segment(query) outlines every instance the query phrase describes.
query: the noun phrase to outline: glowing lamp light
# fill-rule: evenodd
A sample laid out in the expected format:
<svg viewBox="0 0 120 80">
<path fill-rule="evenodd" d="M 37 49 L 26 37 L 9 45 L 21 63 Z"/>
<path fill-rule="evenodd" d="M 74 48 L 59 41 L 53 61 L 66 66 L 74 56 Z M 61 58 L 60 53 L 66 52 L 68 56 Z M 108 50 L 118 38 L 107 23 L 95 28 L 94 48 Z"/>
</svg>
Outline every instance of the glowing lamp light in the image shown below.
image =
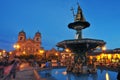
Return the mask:
<svg viewBox="0 0 120 80">
<path fill-rule="evenodd" d="M 103 46 L 102 49 L 104 52 L 106 50 L 106 46 Z"/>
<path fill-rule="evenodd" d="M 13 52 L 9 52 L 10 56 L 12 53 Z"/>
<path fill-rule="evenodd" d="M 111 54 L 108 54 L 108 59 L 111 59 Z"/>
<path fill-rule="evenodd" d="M 20 45 L 16 44 L 15 44 L 12 46 L 16 49 L 19 49 L 20 47 Z"/>
<path fill-rule="evenodd" d="M 72 56 L 72 54 L 69 54 L 69 56 Z"/>
<path fill-rule="evenodd" d="M 1 51 L 0 53 L 0 57 L 2 55 Z"/>
<path fill-rule="evenodd" d="M 70 49 L 66 48 L 65 51 L 67 52 L 71 52 Z"/>
<path fill-rule="evenodd" d="M 56 56 L 58 56 L 58 53 L 55 53 Z"/>
<path fill-rule="evenodd" d="M 42 48 L 42 50 L 39 50 L 40 54 L 43 54 L 45 52 Z"/>
<path fill-rule="evenodd" d="M 23 50 L 23 54 L 26 54 L 25 50 L 24 52 Z"/>
<path fill-rule="evenodd" d="M 3 50 L 3 54 L 4 53 L 7 51 Z"/>
</svg>

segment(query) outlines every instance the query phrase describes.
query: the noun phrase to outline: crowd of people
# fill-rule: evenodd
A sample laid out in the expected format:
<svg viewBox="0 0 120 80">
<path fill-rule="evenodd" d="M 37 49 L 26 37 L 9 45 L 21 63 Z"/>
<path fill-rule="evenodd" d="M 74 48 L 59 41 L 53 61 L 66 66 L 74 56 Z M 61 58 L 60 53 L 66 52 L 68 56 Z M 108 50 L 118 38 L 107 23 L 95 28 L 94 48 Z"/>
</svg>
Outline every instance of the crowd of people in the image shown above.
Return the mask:
<svg viewBox="0 0 120 80">
<path fill-rule="evenodd" d="M 10 61 L 5 60 L 1 60 L 0 63 L 0 80 L 2 77 L 3 80 L 7 80 L 8 78 L 12 78 L 12 80 L 15 80 L 16 74 L 16 70 L 19 64 L 20 64 L 20 60 L 19 62 L 15 57 L 13 60 L 8 60 Z M 95 62 L 94 64 L 90 64 L 84 65 L 81 59 L 77 59 L 79 60 L 77 62 L 71 61 L 70 60 L 68 64 L 67 65 L 67 69 L 66 67 L 67 72 L 71 72 L 76 74 L 85 73 L 82 71 L 86 70 L 88 74 L 89 73 L 93 73 L 96 72 L 96 68 L 97 70 Z M 52 62 L 50 61 L 47 61 L 43 64 L 45 64 L 45 66 L 41 68 L 51 68 L 52 66 Z M 35 61 L 32 62 L 31 63 L 30 61 L 29 66 L 36 67 L 33 65 L 37 65 L 40 67 L 41 67 L 41 64 L 39 64 L 39 66 L 38 63 Z M 120 80 L 120 70 L 118 71 L 117 80 Z M 86 69 L 82 69 L 85 68 L 82 66 L 87 66 L 87 68 Z M 59 65 L 61 64 L 59 63 L 58 63 Z"/>
</svg>

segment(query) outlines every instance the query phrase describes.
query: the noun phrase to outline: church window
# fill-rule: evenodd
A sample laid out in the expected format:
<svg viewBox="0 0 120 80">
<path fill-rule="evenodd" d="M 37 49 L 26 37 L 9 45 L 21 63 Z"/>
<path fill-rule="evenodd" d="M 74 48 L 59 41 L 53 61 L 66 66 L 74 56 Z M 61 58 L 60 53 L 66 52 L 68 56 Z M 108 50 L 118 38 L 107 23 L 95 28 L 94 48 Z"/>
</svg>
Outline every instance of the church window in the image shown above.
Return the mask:
<svg viewBox="0 0 120 80">
<path fill-rule="evenodd" d="M 35 45 L 38 46 L 40 45 Z"/>
<path fill-rule="evenodd" d="M 38 52 L 38 49 L 35 50 Z"/>
<path fill-rule="evenodd" d="M 39 41 L 39 38 L 36 38 L 36 41 Z"/>
<path fill-rule="evenodd" d="M 20 37 L 20 40 L 24 39 L 22 38 L 24 37 Z"/>
</svg>

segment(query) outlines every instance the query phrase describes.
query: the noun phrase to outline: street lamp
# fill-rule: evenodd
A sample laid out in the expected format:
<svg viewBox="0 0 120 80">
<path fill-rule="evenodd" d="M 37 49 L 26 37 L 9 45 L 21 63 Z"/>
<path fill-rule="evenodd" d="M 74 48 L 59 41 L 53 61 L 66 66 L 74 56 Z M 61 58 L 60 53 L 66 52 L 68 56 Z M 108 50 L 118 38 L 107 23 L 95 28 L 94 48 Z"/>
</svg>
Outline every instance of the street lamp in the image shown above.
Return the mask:
<svg viewBox="0 0 120 80">
<path fill-rule="evenodd" d="M 17 51 L 20 47 L 20 45 L 18 44 L 14 44 L 13 47 L 15 50 L 15 52 L 17 52 Z M 15 54 L 16 57 L 16 53 Z"/>
<path fill-rule="evenodd" d="M 20 45 L 19 44 L 15 44 L 12 46 L 16 49 L 19 49 L 20 47 Z"/>
<path fill-rule="evenodd" d="M 40 54 L 44 54 L 42 53 L 46 52 L 42 49 L 39 50 Z"/>
<path fill-rule="evenodd" d="M 6 54 L 6 51 L 4 50 L 3 49 L 2 54 L 5 58 Z"/>
<path fill-rule="evenodd" d="M 65 51 L 67 52 L 71 52 L 69 48 L 66 48 Z"/>
<path fill-rule="evenodd" d="M 102 51 L 105 51 L 106 50 L 106 46 L 102 46 Z"/>
</svg>

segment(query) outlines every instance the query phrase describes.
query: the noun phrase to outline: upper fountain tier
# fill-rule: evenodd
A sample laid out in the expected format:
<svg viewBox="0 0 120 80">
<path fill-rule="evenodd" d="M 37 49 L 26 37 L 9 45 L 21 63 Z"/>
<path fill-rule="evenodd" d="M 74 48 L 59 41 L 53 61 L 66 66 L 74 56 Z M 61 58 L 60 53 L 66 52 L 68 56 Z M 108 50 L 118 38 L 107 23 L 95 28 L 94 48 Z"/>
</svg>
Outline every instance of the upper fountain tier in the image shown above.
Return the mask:
<svg viewBox="0 0 120 80">
<path fill-rule="evenodd" d="M 72 29 L 79 30 L 81 30 L 90 26 L 89 22 L 86 21 L 82 12 L 82 9 L 81 9 L 79 4 L 78 3 L 78 8 L 77 13 L 78 14 L 74 15 L 74 11 L 73 14 L 75 17 L 74 22 L 69 24 L 68 27 Z M 73 10 L 73 9 L 72 8 L 72 10 Z"/>
<path fill-rule="evenodd" d="M 75 14 L 74 22 L 69 24 L 68 26 L 71 30 L 72 29 L 76 30 L 76 36 L 75 34 L 76 38 L 76 39 L 69 40 L 65 40 L 58 43 L 57 44 L 56 46 L 61 48 L 65 48 L 63 49 L 68 48 L 73 52 L 76 53 L 84 53 L 85 55 L 85 52 L 92 50 L 93 50 L 97 47 L 99 47 L 97 46 L 102 47 L 103 46 L 107 43 L 102 40 L 94 39 L 86 38 L 82 38 L 82 29 L 84 29 L 90 26 L 90 25 L 85 19 L 83 15 L 82 10 L 80 7 L 80 5 L 78 5 L 78 8 L 76 16 Z"/>
</svg>

